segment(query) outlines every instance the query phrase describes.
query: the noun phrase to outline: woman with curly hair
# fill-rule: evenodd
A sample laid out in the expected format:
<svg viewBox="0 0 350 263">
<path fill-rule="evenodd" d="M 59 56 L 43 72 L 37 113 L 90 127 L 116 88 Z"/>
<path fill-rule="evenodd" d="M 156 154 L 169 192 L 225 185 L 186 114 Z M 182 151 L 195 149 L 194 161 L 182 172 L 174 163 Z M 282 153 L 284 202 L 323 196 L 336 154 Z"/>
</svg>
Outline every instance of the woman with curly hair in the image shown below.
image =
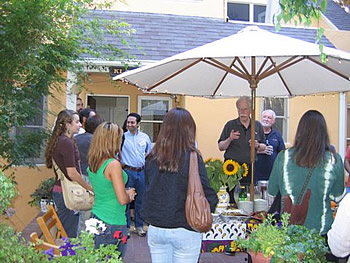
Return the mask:
<svg viewBox="0 0 350 263">
<path fill-rule="evenodd" d="M 92 187 L 85 182 L 81 174 L 79 155 L 75 141 L 73 137 L 78 131 L 81 126 L 79 119 L 79 115 L 74 111 L 65 109 L 61 111 L 58 115 L 52 134 L 48 141 L 45 154 L 46 164 L 47 168 L 53 168 L 53 159 L 58 167 L 64 174 L 67 179 L 77 182 L 86 189 L 92 191 Z M 58 176 L 55 171 L 56 181 L 53 190 L 53 198 L 57 209 L 57 213 L 69 238 L 76 237 L 79 217 L 79 213 L 68 209 L 65 205 L 63 197 L 61 183 Z"/>
</svg>

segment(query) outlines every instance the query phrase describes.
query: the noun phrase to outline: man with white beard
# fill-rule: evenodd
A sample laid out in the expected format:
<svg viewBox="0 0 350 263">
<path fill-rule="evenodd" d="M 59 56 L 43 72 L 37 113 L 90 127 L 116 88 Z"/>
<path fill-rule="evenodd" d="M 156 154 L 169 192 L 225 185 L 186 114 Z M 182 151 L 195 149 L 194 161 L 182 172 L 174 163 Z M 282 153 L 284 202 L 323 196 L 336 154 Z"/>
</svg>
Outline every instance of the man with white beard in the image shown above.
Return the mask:
<svg viewBox="0 0 350 263">
<path fill-rule="evenodd" d="M 258 149 L 257 154 L 257 159 L 255 165 L 255 175 L 257 181 L 265 180 L 269 180 L 270 175 L 273 165 L 274 161 L 277 156 L 279 152 L 285 149 L 285 145 L 282 137 L 278 131 L 272 128 L 272 125 L 275 123 L 276 113 L 272 110 L 269 109 L 264 111 L 263 110 L 261 123 L 263 127 L 264 132 L 266 141 L 266 148 L 263 150 Z"/>
</svg>

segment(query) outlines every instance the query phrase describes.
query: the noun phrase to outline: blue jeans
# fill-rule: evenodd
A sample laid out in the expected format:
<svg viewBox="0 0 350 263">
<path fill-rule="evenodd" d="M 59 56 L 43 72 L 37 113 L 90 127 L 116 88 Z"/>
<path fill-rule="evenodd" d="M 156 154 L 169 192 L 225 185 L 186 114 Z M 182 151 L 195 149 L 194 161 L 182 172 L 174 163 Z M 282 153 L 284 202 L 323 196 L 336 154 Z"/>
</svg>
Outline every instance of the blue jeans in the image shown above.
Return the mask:
<svg viewBox="0 0 350 263">
<path fill-rule="evenodd" d="M 127 235 L 128 231 L 127 227 L 124 225 L 111 225 L 104 222 L 105 226 L 106 224 L 106 229 L 103 233 L 99 235 L 95 235 L 94 239 L 95 241 L 95 248 L 99 248 L 100 245 L 106 245 L 113 244 L 118 245 L 117 250 L 121 253 L 121 257 L 124 258 L 124 253 L 126 246 L 127 245 L 120 241 L 122 240 L 115 239 L 113 236 L 116 231 L 122 231 L 122 233 L 125 237 Z M 100 220 L 102 221 L 104 220 L 99 219 L 97 216 L 92 213 L 91 214 L 91 218 L 95 218 Z"/>
<path fill-rule="evenodd" d="M 148 243 L 152 260 L 152 263 L 197 263 L 199 257 L 202 240 L 202 234 L 197 232 L 192 231 L 182 228 L 161 228 L 150 225 L 148 229 Z"/>
<path fill-rule="evenodd" d="M 62 193 L 53 191 L 52 193 L 54 202 L 56 206 L 58 216 L 69 238 L 73 238 L 77 237 L 77 230 L 79 219 L 79 213 L 74 212 L 73 210 L 69 210 L 65 205 Z"/>
<path fill-rule="evenodd" d="M 138 172 L 125 169 L 125 173 L 126 171 L 128 175 L 128 181 L 126 185 L 126 187 L 131 187 L 135 188 L 137 194 L 135 197 L 135 227 L 143 227 L 143 221 L 140 214 L 142 205 L 144 189 L 145 189 L 145 185 L 144 170 Z M 127 225 L 129 229 L 130 227 L 130 210 L 129 205 L 127 205 L 126 211 Z"/>
</svg>

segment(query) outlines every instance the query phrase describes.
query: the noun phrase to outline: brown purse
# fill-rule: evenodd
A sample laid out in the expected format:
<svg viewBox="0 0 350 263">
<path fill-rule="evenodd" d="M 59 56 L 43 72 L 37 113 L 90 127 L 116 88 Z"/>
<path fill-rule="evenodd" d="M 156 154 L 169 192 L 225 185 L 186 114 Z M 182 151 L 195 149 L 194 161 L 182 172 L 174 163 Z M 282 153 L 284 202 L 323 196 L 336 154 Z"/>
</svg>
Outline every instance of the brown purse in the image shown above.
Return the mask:
<svg viewBox="0 0 350 263">
<path fill-rule="evenodd" d="M 187 191 L 187 196 L 185 204 L 185 212 L 187 221 L 191 228 L 198 232 L 207 232 L 211 229 L 212 223 L 212 216 L 209 203 L 204 193 L 202 184 L 199 175 L 198 165 L 197 154 L 196 152 L 191 152 L 190 157 L 189 175 Z"/>
</svg>

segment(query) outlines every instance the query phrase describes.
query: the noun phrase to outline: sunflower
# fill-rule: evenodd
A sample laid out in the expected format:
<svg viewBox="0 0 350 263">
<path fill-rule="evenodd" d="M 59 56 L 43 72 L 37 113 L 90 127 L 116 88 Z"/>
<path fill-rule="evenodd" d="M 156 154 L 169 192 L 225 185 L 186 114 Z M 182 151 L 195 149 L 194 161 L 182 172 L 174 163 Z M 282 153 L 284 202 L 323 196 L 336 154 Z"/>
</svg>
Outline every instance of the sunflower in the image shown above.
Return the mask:
<svg viewBox="0 0 350 263">
<path fill-rule="evenodd" d="M 212 158 L 209 158 L 205 160 L 204 163 L 205 164 L 207 164 L 212 161 Z"/>
<path fill-rule="evenodd" d="M 233 175 L 237 173 L 240 167 L 239 163 L 236 162 L 232 160 L 226 160 L 224 164 L 223 165 L 223 170 L 225 174 L 229 176 Z"/>
<path fill-rule="evenodd" d="M 248 174 L 249 169 L 248 171 L 248 166 L 245 162 L 244 164 L 243 162 L 242 167 L 244 171 L 243 173 L 243 177 L 246 177 Z"/>
</svg>

